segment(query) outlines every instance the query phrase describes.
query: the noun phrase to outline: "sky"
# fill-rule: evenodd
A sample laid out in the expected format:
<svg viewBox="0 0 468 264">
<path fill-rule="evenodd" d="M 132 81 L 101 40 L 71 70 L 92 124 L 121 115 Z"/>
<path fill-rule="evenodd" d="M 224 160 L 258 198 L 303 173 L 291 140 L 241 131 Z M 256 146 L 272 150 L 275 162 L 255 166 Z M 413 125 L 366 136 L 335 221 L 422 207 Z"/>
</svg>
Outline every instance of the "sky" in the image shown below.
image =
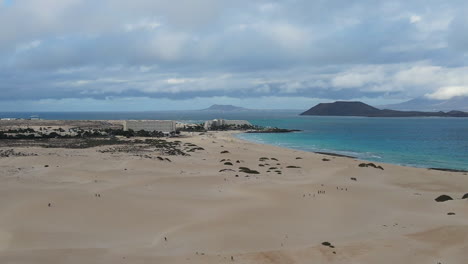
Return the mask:
<svg viewBox="0 0 468 264">
<path fill-rule="evenodd" d="M 150 111 L 206 108 L 212 104 L 231 104 L 251 108 L 274 109 L 307 109 L 319 102 L 342 100 L 358 100 L 375 105 L 395 103 L 418 97 L 437 99 L 449 99 L 455 96 L 468 96 L 468 2 L 464 0 L 390 0 L 386 1 L 364 0 L 359 1 L 347 0 L 170 0 L 0 0 L 0 111 Z"/>
</svg>

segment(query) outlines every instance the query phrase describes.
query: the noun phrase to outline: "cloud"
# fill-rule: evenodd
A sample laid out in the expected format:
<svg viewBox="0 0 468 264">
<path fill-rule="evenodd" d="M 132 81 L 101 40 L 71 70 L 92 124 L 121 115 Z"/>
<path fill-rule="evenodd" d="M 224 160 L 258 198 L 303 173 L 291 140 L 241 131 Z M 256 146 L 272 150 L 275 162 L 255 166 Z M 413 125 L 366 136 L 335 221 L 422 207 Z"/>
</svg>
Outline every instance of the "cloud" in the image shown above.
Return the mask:
<svg viewBox="0 0 468 264">
<path fill-rule="evenodd" d="M 206 0 L 137 0 L 133 1 L 115 0 L 90 1 L 85 0 L 10 1 L 0 7 L 0 100 L 58 100 L 65 98 L 104 100 L 109 97 L 136 98 L 168 98 L 172 100 L 185 100 L 189 98 L 225 96 L 242 99 L 268 96 L 337 99 L 364 98 L 405 98 L 436 94 L 442 87 L 468 87 L 467 51 L 468 23 L 465 16 L 468 4 L 460 0 L 445 2 L 435 0 L 421 1 L 350 1 L 338 0 L 320 1 L 292 0 L 279 1 L 259 0 L 250 1 Z"/>
<path fill-rule="evenodd" d="M 412 24 L 420 22 L 422 19 L 422 17 L 417 15 L 411 15 L 410 18 L 410 23 L 412 23 Z"/>
<path fill-rule="evenodd" d="M 41 41 L 39 40 L 35 40 L 28 43 L 18 45 L 16 52 L 24 52 L 29 50 L 32 49 L 39 47 L 40 44 L 41 46 Z"/>
<path fill-rule="evenodd" d="M 139 21 L 135 23 L 129 23 L 124 25 L 124 30 L 128 32 L 139 30 L 154 30 L 162 25 L 156 20 L 154 20 L 146 18 L 147 19 L 142 19 Z"/>
<path fill-rule="evenodd" d="M 445 86 L 447 87 L 442 87 L 440 88 L 436 91 L 434 93 L 426 94 L 426 97 L 433 99 L 444 100 L 450 99 L 454 97 L 461 96 L 468 96 L 468 86 Z"/>
</svg>

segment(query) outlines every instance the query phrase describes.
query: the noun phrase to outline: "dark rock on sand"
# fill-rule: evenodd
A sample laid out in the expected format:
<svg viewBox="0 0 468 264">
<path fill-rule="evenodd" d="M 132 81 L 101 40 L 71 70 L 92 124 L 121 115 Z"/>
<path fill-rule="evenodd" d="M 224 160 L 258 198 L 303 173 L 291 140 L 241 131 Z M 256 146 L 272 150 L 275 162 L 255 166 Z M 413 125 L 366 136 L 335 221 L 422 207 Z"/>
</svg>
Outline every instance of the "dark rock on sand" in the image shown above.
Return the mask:
<svg viewBox="0 0 468 264">
<path fill-rule="evenodd" d="M 384 170 L 382 166 L 375 165 L 374 163 L 362 163 L 357 166 L 362 167 L 372 167 L 378 169 Z"/>
<path fill-rule="evenodd" d="M 452 200 L 454 199 L 447 195 L 442 195 L 438 197 L 434 200 L 438 202 L 443 202 L 451 200 Z"/>
<path fill-rule="evenodd" d="M 233 172 L 236 170 L 228 169 L 221 169 L 219 172 L 231 171 Z"/>
</svg>

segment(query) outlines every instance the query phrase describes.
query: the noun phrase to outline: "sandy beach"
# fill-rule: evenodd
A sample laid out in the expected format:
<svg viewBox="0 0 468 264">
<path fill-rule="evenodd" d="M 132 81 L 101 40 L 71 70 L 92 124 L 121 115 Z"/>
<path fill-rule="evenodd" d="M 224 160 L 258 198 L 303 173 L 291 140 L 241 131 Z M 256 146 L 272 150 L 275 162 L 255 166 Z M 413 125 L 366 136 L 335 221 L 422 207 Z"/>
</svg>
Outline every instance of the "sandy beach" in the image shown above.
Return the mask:
<svg viewBox="0 0 468 264">
<path fill-rule="evenodd" d="M 169 156 L 149 151 L 137 154 L 128 152 L 108 151 L 112 146 L 77 149 L 29 146 L 15 147 L 14 151 L 25 155 L 7 155 L 0 158 L 0 263 L 203 263 L 389 263 L 420 263 L 443 264 L 468 263 L 468 199 L 461 199 L 468 190 L 468 176 L 462 172 L 448 172 L 375 163 L 384 169 L 358 166 L 364 161 L 293 150 L 247 142 L 234 137 L 232 132 L 210 132 L 202 135 L 195 134 L 169 140 L 180 140 L 182 145 L 190 143 L 203 149 L 190 152 L 190 156 Z M 441 195 L 448 195 L 454 199 L 443 203 L 434 201 Z M 3 151 L 13 148 L 1 147 Z"/>
</svg>

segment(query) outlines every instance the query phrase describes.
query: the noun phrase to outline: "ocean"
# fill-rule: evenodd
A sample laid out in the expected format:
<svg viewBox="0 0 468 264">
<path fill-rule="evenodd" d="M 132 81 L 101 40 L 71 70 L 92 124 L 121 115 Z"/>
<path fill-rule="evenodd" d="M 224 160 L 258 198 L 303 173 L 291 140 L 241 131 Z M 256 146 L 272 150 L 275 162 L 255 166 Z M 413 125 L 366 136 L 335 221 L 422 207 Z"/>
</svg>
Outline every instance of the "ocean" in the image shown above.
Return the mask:
<svg viewBox="0 0 468 264">
<path fill-rule="evenodd" d="M 281 111 L 228 112 L 223 113 L 202 111 L 129 112 L 85 112 L 81 113 L 73 112 L 57 113 L 0 113 L 0 118 L 9 117 L 17 117 L 26 118 L 34 114 L 44 119 L 55 119 L 72 120 L 79 119 L 94 120 L 153 119 L 164 119 L 197 122 L 217 118 L 248 120 L 255 125 L 303 130 L 301 132 L 278 134 L 238 134 L 239 138 L 255 142 L 308 151 L 321 151 L 353 156 L 364 160 L 391 163 L 400 165 L 426 168 L 433 167 L 464 170 L 468 170 L 468 118 L 377 118 L 355 117 L 328 117 L 298 116 L 300 111 Z"/>
</svg>

